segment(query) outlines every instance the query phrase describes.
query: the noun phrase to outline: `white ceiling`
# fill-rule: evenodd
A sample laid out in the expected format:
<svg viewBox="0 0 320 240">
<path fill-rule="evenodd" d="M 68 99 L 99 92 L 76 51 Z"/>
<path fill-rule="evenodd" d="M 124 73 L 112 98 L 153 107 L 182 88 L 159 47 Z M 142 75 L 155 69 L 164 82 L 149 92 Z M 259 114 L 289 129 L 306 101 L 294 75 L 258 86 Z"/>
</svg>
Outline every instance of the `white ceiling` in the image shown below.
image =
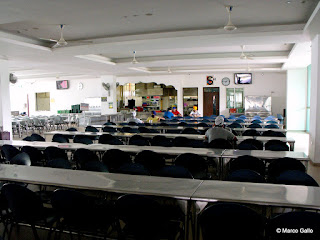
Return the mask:
<svg viewBox="0 0 320 240">
<path fill-rule="evenodd" d="M 279 71 L 293 67 L 302 67 L 310 64 L 310 38 L 305 25 L 316 26 L 311 23 L 310 16 L 317 20 L 317 0 L 231 0 L 227 1 L 217 0 L 102 0 L 54 0 L 13 0 L 0 0 L 0 59 L 8 59 L 10 70 L 22 79 L 73 76 L 91 76 L 96 77 L 107 74 L 122 75 L 167 74 L 169 69 L 174 73 L 189 72 L 230 71 L 250 68 L 250 71 Z M 66 47 L 51 49 L 52 43 L 40 38 L 59 39 L 59 24 L 65 24 L 64 36 L 69 43 Z M 232 32 L 227 32 L 222 28 L 228 21 L 225 5 L 233 5 L 232 22 L 239 28 Z M 74 57 L 78 56 L 97 55 L 117 64 L 113 65 L 100 62 Z M 252 55 L 252 60 L 240 59 L 241 45 L 245 45 L 245 53 Z M 131 64 L 134 49 L 137 57 L 138 64 Z M 91 40 L 88 42 L 74 42 L 70 40 Z"/>
</svg>

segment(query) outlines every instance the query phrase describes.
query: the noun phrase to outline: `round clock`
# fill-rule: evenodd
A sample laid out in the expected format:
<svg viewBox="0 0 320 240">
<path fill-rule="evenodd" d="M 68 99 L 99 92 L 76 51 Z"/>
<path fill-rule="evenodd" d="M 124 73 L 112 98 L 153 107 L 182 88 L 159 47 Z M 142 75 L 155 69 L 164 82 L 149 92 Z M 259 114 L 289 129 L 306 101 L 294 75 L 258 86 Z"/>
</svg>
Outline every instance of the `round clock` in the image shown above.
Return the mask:
<svg viewBox="0 0 320 240">
<path fill-rule="evenodd" d="M 224 77 L 221 82 L 223 82 L 221 83 L 225 86 L 228 86 L 230 83 L 230 79 L 228 77 Z"/>
<path fill-rule="evenodd" d="M 83 83 L 79 82 L 81 83 L 78 83 L 78 89 L 81 90 L 83 89 Z"/>
</svg>

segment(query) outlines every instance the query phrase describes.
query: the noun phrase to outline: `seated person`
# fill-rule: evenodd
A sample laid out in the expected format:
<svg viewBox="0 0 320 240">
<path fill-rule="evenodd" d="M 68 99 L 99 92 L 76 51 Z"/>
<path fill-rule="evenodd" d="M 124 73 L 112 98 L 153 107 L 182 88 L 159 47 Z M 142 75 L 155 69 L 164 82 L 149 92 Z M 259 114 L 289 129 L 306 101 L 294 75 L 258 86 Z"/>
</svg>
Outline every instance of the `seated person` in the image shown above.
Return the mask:
<svg viewBox="0 0 320 240">
<path fill-rule="evenodd" d="M 208 129 L 205 134 L 205 138 L 209 144 L 212 140 L 220 138 L 227 140 L 231 142 L 233 141 L 237 141 L 237 139 L 235 135 L 231 132 L 225 129 L 224 126 L 224 119 L 222 116 L 218 116 L 215 120 L 215 124 L 214 124 L 213 128 Z"/>
<path fill-rule="evenodd" d="M 182 116 L 179 111 L 178 111 L 176 107 L 173 107 L 172 113 L 174 114 L 174 117 L 181 116 Z"/>
<path fill-rule="evenodd" d="M 201 116 L 198 110 L 196 109 L 198 109 L 197 106 L 194 106 L 193 109 L 189 115 L 189 116 L 194 117 L 201 117 Z"/>
<path fill-rule="evenodd" d="M 146 122 L 149 123 L 156 123 L 160 121 L 159 117 L 155 116 L 152 112 L 152 115 L 151 116 L 147 118 Z"/>
<path fill-rule="evenodd" d="M 166 112 L 164 114 L 164 118 L 166 118 L 170 119 L 174 117 L 174 113 L 173 115 L 171 108 L 168 108 Z"/>
<path fill-rule="evenodd" d="M 131 122 L 140 123 L 144 123 L 141 119 L 137 118 L 128 118 L 127 122 Z"/>
</svg>

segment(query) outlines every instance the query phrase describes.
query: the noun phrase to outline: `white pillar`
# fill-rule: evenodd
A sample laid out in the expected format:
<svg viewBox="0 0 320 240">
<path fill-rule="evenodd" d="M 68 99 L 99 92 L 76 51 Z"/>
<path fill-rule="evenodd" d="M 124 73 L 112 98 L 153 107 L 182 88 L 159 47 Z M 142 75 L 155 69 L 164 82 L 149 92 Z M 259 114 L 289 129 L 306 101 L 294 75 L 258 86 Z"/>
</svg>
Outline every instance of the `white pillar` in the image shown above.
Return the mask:
<svg viewBox="0 0 320 240">
<path fill-rule="evenodd" d="M 116 77 L 112 75 L 104 75 L 106 76 L 101 76 L 101 89 L 102 87 L 101 93 L 101 97 L 106 97 L 107 99 L 107 101 L 102 101 L 101 104 L 101 114 L 103 115 L 108 114 L 112 114 L 117 113 L 117 105 L 116 86 Z M 107 85 L 109 86 L 109 90 L 106 90 L 104 86 L 105 86 Z"/>
<path fill-rule="evenodd" d="M 9 79 L 8 62 L 5 60 L 0 60 L 0 126 L 2 126 L 4 131 L 8 131 L 10 132 L 11 140 L 12 138 L 12 130 L 11 115 L 10 94 L 9 84 Z"/>
<path fill-rule="evenodd" d="M 316 35 L 312 42 L 312 47 L 311 54 L 312 52 L 311 61 L 311 86 L 310 107 L 310 124 L 309 157 L 313 162 L 320 163 L 320 36 Z"/>
</svg>

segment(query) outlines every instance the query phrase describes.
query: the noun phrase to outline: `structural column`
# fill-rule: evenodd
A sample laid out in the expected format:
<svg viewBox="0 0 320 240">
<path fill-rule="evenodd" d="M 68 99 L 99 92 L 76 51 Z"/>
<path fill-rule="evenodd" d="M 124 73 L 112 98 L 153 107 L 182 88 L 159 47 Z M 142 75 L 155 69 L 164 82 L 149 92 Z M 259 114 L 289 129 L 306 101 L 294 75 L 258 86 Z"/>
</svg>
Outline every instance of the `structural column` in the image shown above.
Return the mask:
<svg viewBox="0 0 320 240">
<path fill-rule="evenodd" d="M 104 75 L 106 76 L 101 76 L 101 89 L 102 87 L 101 94 L 101 98 L 102 96 L 101 103 L 101 114 L 104 115 L 109 114 L 113 114 L 117 113 L 117 106 L 116 81 L 116 77 L 112 75 Z"/>
<path fill-rule="evenodd" d="M 312 41 L 311 72 L 311 85 L 310 108 L 310 130 L 309 151 L 309 156 L 313 162 L 320 163 L 320 36 L 316 35 Z"/>
<path fill-rule="evenodd" d="M 10 98 L 9 79 L 8 62 L 5 60 L 1 60 L 0 58 L 0 126 L 2 126 L 4 131 L 8 131 L 10 132 L 11 140 L 12 138 L 12 132 L 11 111 Z"/>
</svg>

